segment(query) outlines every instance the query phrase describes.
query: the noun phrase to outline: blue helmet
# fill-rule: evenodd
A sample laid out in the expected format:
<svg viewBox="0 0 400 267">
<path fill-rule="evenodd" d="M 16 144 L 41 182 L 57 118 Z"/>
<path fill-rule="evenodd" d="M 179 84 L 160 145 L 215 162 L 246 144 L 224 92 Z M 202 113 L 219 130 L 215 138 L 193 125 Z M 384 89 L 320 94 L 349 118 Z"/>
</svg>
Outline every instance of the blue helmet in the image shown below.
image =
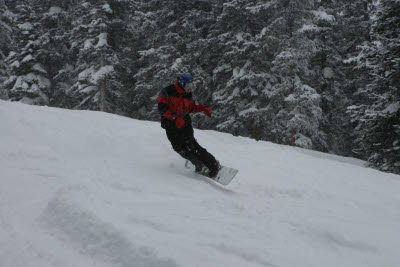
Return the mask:
<svg viewBox="0 0 400 267">
<path fill-rule="evenodd" d="M 181 73 L 183 74 L 179 74 L 177 78 L 177 82 L 179 86 L 183 89 L 184 89 L 186 84 L 188 83 L 192 83 L 193 82 L 193 78 L 190 74 L 186 73 Z"/>
</svg>

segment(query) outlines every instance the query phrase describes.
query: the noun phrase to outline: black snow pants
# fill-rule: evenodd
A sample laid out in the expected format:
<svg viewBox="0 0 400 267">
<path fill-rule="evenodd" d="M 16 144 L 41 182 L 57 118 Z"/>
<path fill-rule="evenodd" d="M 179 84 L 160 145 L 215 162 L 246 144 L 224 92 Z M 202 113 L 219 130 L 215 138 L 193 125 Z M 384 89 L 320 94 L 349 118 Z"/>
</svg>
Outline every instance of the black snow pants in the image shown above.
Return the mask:
<svg viewBox="0 0 400 267">
<path fill-rule="evenodd" d="M 205 166 L 210 170 L 218 166 L 218 163 L 214 156 L 207 151 L 207 150 L 200 146 L 194 137 L 193 127 L 189 124 L 182 128 L 171 127 L 165 129 L 168 138 L 171 143 L 174 150 L 184 158 L 190 161 L 193 165 L 198 166 Z"/>
</svg>

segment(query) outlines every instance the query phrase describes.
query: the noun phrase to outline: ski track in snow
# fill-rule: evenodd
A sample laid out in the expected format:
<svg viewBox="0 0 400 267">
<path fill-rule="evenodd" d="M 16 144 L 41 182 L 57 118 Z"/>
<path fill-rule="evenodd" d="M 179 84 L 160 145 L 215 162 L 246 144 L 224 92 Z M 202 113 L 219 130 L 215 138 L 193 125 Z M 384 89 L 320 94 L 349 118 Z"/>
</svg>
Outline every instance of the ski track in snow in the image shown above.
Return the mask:
<svg viewBox="0 0 400 267">
<path fill-rule="evenodd" d="M 224 187 L 186 169 L 183 160 L 172 150 L 163 130 L 158 123 L 134 120 L 100 112 L 74 111 L 44 107 L 37 107 L 0 101 L 0 257 L 0 267 L 95 266 L 159 266 L 163 267 L 182 266 L 307 266 L 347 266 L 351 267 L 400 266 L 398 257 L 400 209 L 400 176 L 381 172 L 363 167 L 363 161 L 238 137 L 212 131 L 194 131 L 198 141 L 225 165 L 237 168 L 241 171 L 229 186 Z"/>
</svg>

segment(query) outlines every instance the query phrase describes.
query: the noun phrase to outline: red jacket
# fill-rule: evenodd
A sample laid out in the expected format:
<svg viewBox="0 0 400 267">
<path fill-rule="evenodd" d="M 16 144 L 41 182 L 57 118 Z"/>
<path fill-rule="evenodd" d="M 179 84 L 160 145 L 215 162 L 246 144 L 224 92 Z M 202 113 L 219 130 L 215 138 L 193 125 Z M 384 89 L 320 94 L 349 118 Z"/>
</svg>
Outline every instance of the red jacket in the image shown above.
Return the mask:
<svg viewBox="0 0 400 267">
<path fill-rule="evenodd" d="M 179 118 L 183 118 L 184 122 L 184 127 L 187 125 L 191 125 L 191 119 L 189 113 L 197 113 L 209 108 L 207 108 L 203 105 L 196 105 L 191 92 L 187 94 L 175 81 L 175 84 L 166 87 L 161 90 L 158 97 L 158 108 L 161 115 L 161 126 L 164 128 L 177 127 L 176 123 Z"/>
</svg>

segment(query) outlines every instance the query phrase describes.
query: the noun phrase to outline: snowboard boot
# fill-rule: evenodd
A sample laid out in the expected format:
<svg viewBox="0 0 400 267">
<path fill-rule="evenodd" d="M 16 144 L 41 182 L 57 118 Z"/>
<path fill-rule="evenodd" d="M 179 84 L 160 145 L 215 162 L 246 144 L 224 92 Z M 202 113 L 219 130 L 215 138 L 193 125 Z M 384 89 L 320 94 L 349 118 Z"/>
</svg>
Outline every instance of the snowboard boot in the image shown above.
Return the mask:
<svg viewBox="0 0 400 267">
<path fill-rule="evenodd" d="M 199 165 L 198 163 L 195 167 L 195 171 L 196 173 L 200 173 L 204 172 L 204 170 L 205 166 L 201 163 Z"/>
<path fill-rule="evenodd" d="M 210 178 L 214 178 L 216 177 L 218 173 L 221 168 L 221 167 L 218 161 L 217 160 L 215 164 L 213 164 L 213 165 L 210 169 L 208 175 Z"/>
<path fill-rule="evenodd" d="M 200 173 L 203 172 L 205 166 L 204 165 L 196 156 L 189 154 L 191 155 L 185 155 L 188 160 L 195 166 L 195 171 L 196 173 Z"/>
</svg>

